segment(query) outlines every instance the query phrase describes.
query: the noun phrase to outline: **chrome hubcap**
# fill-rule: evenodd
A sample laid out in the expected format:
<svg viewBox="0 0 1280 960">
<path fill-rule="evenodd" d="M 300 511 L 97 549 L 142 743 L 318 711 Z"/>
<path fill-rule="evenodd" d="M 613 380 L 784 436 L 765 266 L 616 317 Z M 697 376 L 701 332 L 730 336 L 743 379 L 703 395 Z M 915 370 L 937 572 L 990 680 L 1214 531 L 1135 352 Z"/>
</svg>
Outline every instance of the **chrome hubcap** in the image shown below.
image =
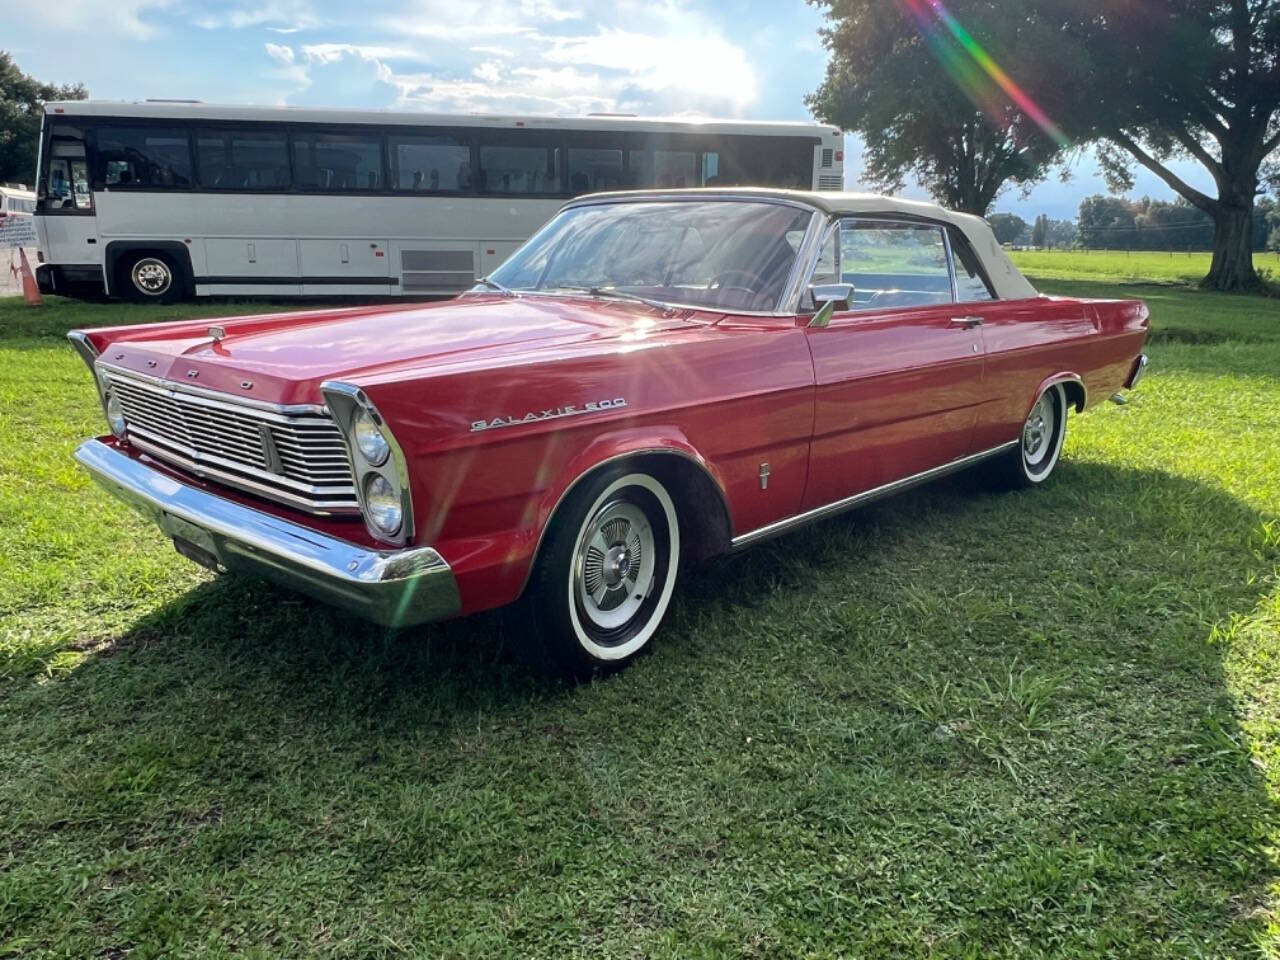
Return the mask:
<svg viewBox="0 0 1280 960">
<path fill-rule="evenodd" d="M 1056 426 L 1056 417 L 1055 408 L 1050 394 L 1046 392 L 1037 402 L 1033 408 L 1025 424 L 1022 439 L 1024 455 L 1028 464 L 1035 466 L 1042 462 L 1049 453 Z"/>
<path fill-rule="evenodd" d="M 137 288 L 149 294 L 156 295 L 164 293 L 169 287 L 172 281 L 171 273 L 166 265 L 161 261 L 148 258 L 139 261 L 132 269 L 132 280 Z"/>
<path fill-rule="evenodd" d="M 625 625 L 637 612 L 653 587 L 655 580 L 655 544 L 653 531 L 643 511 L 631 503 L 615 501 L 604 506 L 584 526 L 579 542 L 574 570 L 576 592 L 581 610 L 595 626 L 609 630 Z"/>
</svg>

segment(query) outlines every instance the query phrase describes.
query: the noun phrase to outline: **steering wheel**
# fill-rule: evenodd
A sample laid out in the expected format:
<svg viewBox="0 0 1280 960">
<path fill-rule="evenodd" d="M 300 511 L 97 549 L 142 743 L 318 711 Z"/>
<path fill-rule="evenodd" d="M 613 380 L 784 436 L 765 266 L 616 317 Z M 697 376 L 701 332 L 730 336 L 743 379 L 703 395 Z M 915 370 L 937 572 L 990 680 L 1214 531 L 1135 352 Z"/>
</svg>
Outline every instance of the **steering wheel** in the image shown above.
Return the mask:
<svg viewBox="0 0 1280 960">
<path fill-rule="evenodd" d="M 763 278 L 752 271 L 734 268 L 723 271 L 711 279 L 707 286 L 707 290 L 740 291 L 747 295 L 748 302 L 752 302 L 760 296 L 766 284 Z"/>
</svg>

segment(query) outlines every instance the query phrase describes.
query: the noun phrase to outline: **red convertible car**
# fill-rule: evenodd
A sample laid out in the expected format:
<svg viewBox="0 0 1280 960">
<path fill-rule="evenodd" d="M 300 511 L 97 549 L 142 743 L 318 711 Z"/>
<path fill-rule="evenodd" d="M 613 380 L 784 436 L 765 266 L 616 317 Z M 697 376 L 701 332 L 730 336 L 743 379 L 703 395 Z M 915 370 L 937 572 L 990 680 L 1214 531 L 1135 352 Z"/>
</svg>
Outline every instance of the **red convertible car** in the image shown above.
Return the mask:
<svg viewBox="0 0 1280 960">
<path fill-rule="evenodd" d="M 577 678 L 626 663 L 646 646 L 659 627 L 681 572 L 691 561 L 734 550 L 981 461 L 1004 483 L 1035 486 L 1051 475 L 1062 448 L 1068 415 L 1136 384 L 1144 369 L 1148 311 L 1141 301 L 1089 301 L 1040 296 L 1007 259 L 984 220 L 925 204 L 870 196 L 755 190 L 597 194 L 571 202 L 498 270 L 456 301 L 125 326 L 69 334 L 92 371 L 111 433 L 82 443 L 75 456 L 108 490 L 153 519 L 182 554 L 213 569 L 262 575 L 389 625 L 403 626 L 516 603 L 518 644 L 530 661 Z"/>
</svg>

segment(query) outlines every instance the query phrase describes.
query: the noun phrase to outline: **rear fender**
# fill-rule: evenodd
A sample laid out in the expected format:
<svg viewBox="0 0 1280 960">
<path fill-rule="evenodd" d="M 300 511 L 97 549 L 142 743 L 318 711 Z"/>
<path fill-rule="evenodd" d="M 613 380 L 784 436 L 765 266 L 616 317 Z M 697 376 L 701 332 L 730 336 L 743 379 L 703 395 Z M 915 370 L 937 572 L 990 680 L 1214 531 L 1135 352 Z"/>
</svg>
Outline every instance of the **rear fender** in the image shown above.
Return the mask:
<svg viewBox="0 0 1280 960">
<path fill-rule="evenodd" d="M 1086 408 L 1088 399 L 1086 387 L 1080 375 L 1069 371 L 1064 371 L 1052 375 L 1044 379 L 1037 388 L 1034 394 L 1027 403 L 1024 413 L 1024 419 L 1029 416 L 1032 408 L 1047 389 L 1056 384 L 1062 384 L 1065 388 L 1068 403 L 1074 405 L 1077 413 L 1082 413 Z"/>
</svg>

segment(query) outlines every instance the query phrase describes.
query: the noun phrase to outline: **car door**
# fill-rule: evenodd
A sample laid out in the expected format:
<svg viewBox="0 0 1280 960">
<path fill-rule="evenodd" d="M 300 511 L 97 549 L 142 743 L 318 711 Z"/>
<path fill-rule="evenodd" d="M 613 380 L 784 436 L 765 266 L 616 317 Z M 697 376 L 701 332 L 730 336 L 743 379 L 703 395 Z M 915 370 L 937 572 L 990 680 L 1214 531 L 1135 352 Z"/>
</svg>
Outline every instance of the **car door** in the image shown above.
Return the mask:
<svg viewBox="0 0 1280 960">
<path fill-rule="evenodd" d="M 928 222 L 846 217 L 826 242 L 814 283 L 837 280 L 853 284 L 854 294 L 846 308 L 838 309 L 826 324 L 806 328 L 815 372 L 815 420 L 804 508 L 812 509 L 942 465 L 972 452 L 976 412 L 983 399 L 983 345 L 979 318 L 957 310 L 944 227 Z"/>
</svg>

